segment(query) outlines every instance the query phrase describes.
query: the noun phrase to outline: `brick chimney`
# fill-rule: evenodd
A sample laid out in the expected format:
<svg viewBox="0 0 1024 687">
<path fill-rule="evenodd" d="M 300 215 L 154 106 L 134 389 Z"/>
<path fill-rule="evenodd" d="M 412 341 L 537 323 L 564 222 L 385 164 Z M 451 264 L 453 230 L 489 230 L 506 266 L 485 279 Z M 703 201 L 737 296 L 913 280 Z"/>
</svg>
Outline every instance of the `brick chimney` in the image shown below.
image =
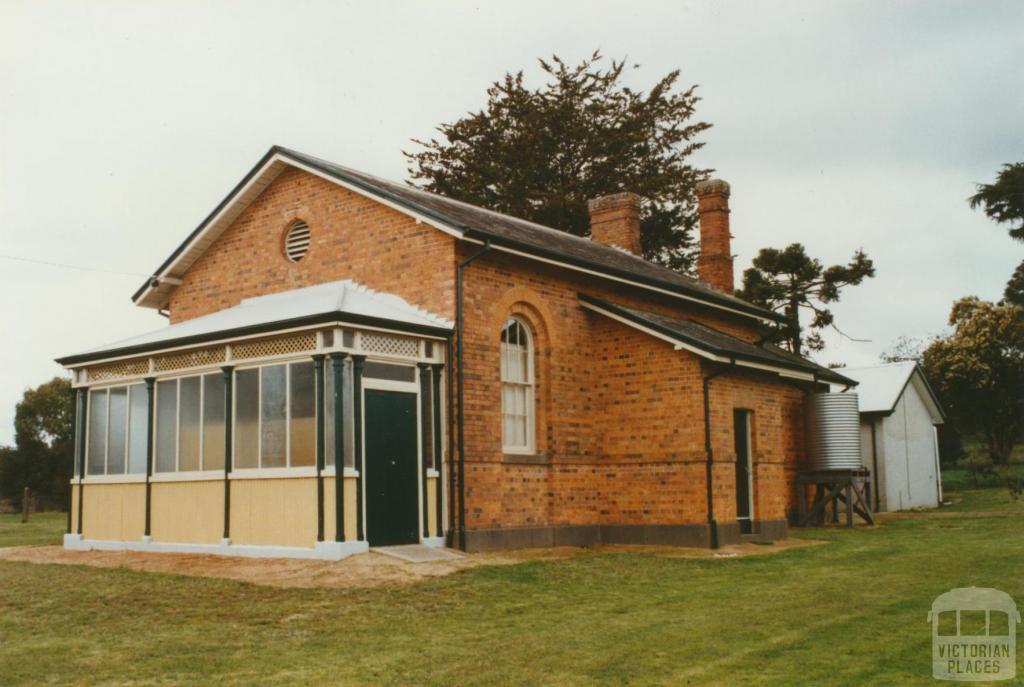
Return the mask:
<svg viewBox="0 0 1024 687">
<path fill-rule="evenodd" d="M 695 189 L 699 201 L 700 251 L 698 262 L 698 277 L 712 287 L 725 293 L 732 294 L 734 290 L 733 258 L 730 247 L 729 199 L 730 187 L 725 181 L 717 179 L 698 182 Z"/>
<path fill-rule="evenodd" d="M 587 201 L 590 218 L 591 240 L 607 245 L 617 247 L 642 257 L 640 235 L 640 197 L 633 193 L 624 192 L 600 197 Z"/>
</svg>

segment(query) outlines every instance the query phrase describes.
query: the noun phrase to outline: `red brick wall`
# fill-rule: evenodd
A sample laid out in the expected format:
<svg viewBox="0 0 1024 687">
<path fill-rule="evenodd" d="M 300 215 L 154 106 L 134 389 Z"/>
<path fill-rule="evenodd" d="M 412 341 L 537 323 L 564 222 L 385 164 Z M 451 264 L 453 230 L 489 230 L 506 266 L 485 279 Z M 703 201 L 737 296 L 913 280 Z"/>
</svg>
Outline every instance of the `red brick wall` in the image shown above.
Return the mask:
<svg viewBox="0 0 1024 687">
<path fill-rule="evenodd" d="M 290 167 L 277 178 L 208 249 L 184 275 L 183 283 L 171 293 L 169 308 L 172 324 L 237 305 L 244 298 L 289 290 L 342 279 L 352 279 L 375 290 L 394 293 L 435 314 L 454 320 L 454 240 L 449 235 L 378 203 L 318 177 Z M 290 262 L 283 253 L 284 233 L 294 219 L 302 219 L 310 226 L 311 244 L 308 253 L 299 263 Z"/>
<path fill-rule="evenodd" d="M 700 524 L 706 517 L 704 433 L 701 378 L 705 371 L 700 358 L 579 306 L 579 291 L 624 304 L 690 318 L 752 341 L 759 336 L 749 320 L 668 296 L 494 251 L 467 268 L 465 290 L 466 503 L 468 528 L 510 527 L 549 524 Z M 329 182 L 297 170 L 287 170 L 234 222 L 186 274 L 170 298 L 171 321 L 178 322 L 235 305 L 243 298 L 348 278 L 378 290 L 395 293 L 418 306 L 454 320 L 454 265 L 481 247 L 459 244 L 440 231 Z M 712 381 L 712 397 L 716 514 L 723 521 L 735 518 L 732 408 L 741 407 L 754 410 L 757 518 L 782 518 L 793 499 L 792 471 L 803 453 L 800 391 L 762 373 L 729 374 Z M 530 323 L 536 340 L 537 449 L 548 461 L 539 465 L 508 463 L 502 452 L 498 337 L 504 321 L 513 313 Z M 308 255 L 299 263 L 288 262 L 282 251 L 283 232 L 296 217 L 309 223 L 312 243 Z"/>
<path fill-rule="evenodd" d="M 477 261 L 465 271 L 467 504 L 468 529 L 552 524 L 686 524 L 706 521 L 706 501 L 702 379 L 706 365 L 695 355 L 579 306 L 579 291 L 620 303 L 691 318 L 750 340 L 758 335 L 749 323 L 675 299 L 561 270 L 496 252 Z M 754 410 L 755 512 L 757 519 L 783 519 L 792 500 L 790 469 L 803 457 L 801 391 L 760 372 L 733 372 L 712 381 L 712 430 L 715 459 L 715 516 L 722 521 L 736 519 L 733 407 Z M 510 464 L 502 452 L 498 335 L 510 313 L 529 322 L 536 337 L 537 449 L 547 460 L 547 465 Z"/>
</svg>

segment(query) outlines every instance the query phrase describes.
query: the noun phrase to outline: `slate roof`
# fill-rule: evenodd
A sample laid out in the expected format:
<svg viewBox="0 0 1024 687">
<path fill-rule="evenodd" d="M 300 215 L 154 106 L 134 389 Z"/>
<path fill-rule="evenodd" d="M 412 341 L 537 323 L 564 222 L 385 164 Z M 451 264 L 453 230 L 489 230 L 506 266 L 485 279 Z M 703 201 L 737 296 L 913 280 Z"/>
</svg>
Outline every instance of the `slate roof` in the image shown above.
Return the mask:
<svg viewBox="0 0 1024 687">
<path fill-rule="evenodd" d="M 779 321 L 780 315 L 736 297 L 718 291 L 697 280 L 643 259 L 628 252 L 532 222 L 495 212 L 358 171 L 280 146 L 274 146 L 236 188 L 160 267 L 154 274 L 159 275 L 184 251 L 187 244 L 204 229 L 207 223 L 266 162 L 275 156 L 293 160 L 375 196 L 460 231 L 467 238 L 490 241 L 495 245 L 524 252 L 530 255 L 550 259 L 662 289 L 764 319 Z M 132 297 L 136 302 L 151 284 L 148 280 Z"/>
<path fill-rule="evenodd" d="M 821 381 L 853 386 L 858 383 L 832 369 L 820 365 L 771 344 L 756 345 L 689 319 L 681 319 L 613 303 L 581 293 L 579 298 L 586 303 L 590 303 L 635 323 L 646 327 L 672 339 L 717 356 L 748 361 L 815 375 Z"/>
</svg>

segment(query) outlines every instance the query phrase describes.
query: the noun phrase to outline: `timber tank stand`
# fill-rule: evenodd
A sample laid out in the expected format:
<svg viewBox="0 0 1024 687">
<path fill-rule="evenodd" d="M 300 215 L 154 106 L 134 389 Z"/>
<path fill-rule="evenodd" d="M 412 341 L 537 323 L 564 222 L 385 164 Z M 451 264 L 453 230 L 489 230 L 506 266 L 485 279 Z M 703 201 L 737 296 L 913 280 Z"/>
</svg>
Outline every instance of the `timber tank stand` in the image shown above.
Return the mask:
<svg viewBox="0 0 1024 687">
<path fill-rule="evenodd" d="M 840 502 L 845 506 L 846 526 L 852 528 L 855 514 L 862 518 L 868 525 L 874 525 L 874 520 L 871 510 L 870 471 L 864 468 L 844 470 L 815 470 L 802 472 L 797 475 L 798 503 L 798 524 L 803 527 L 812 524 L 820 526 L 825 524 L 827 506 L 831 503 L 834 523 L 838 521 Z M 807 502 L 807 487 L 812 485 L 816 488 L 809 508 Z"/>
</svg>

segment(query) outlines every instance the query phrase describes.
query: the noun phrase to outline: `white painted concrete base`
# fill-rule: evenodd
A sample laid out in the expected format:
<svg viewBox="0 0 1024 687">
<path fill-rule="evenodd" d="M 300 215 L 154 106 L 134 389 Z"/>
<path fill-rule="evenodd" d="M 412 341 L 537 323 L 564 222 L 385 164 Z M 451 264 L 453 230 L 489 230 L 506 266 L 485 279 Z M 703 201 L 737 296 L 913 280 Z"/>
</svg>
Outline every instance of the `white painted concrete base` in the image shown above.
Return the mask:
<svg viewBox="0 0 1024 687">
<path fill-rule="evenodd" d="M 217 544 L 201 544 L 154 542 L 147 536 L 138 541 L 113 541 L 85 539 L 79 534 L 64 534 L 64 548 L 71 550 L 121 550 L 147 552 L 204 554 L 257 558 L 290 558 L 337 561 L 354 554 L 367 552 L 369 548 L 366 541 L 338 542 L 317 542 L 313 548 L 245 545 L 232 545 L 229 540 L 223 539 Z"/>
<path fill-rule="evenodd" d="M 446 543 L 446 538 L 442 536 L 440 537 L 425 537 L 421 539 L 421 544 L 432 547 L 445 547 Z"/>
</svg>

